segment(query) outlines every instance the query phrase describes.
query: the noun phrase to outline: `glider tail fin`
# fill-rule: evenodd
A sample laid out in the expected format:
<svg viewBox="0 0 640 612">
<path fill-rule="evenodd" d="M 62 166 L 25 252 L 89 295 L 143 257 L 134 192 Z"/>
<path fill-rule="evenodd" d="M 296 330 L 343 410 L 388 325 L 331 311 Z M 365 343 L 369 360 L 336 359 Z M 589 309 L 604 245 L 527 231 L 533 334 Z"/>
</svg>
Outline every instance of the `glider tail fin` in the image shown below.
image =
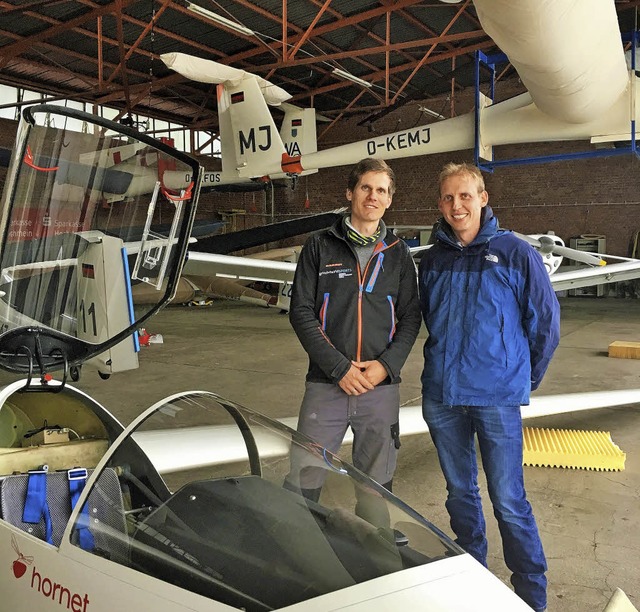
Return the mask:
<svg viewBox="0 0 640 612">
<path fill-rule="evenodd" d="M 299 108 L 286 103 L 282 105 L 285 111 L 285 115 L 281 126 L 280 135 L 289 158 L 297 159 L 304 155 L 317 152 L 316 117 L 315 108 Z M 304 175 L 317 172 L 317 168 L 299 173 Z"/>
<path fill-rule="evenodd" d="M 237 85 L 227 82 L 217 86 L 218 105 L 223 173 L 233 174 L 245 178 L 256 178 L 281 172 L 282 159 L 286 151 L 258 83 L 254 76 L 246 76 Z"/>
<path fill-rule="evenodd" d="M 294 157 L 304 154 L 317 152 L 316 120 L 314 108 L 299 108 L 289 104 L 283 104 L 285 114 L 280 131 L 282 141 L 289 156 Z"/>
</svg>

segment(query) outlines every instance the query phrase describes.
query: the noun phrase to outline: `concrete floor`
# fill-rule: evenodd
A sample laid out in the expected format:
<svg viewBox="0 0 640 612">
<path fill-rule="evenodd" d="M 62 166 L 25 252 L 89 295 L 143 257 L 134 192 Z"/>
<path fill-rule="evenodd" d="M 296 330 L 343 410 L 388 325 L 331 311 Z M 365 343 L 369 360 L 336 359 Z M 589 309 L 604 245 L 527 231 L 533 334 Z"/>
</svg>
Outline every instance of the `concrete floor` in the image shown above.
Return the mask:
<svg viewBox="0 0 640 612">
<path fill-rule="evenodd" d="M 307 360 L 285 316 L 276 311 L 230 302 L 216 302 L 213 306 L 201 308 L 169 307 L 149 322 L 148 332 L 162 334 L 164 343 L 142 348 L 139 370 L 117 374 L 103 382 L 95 373 L 85 370 L 77 386 L 95 398 L 124 423 L 161 398 L 178 391 L 199 389 L 211 391 L 274 417 L 296 416 L 303 391 Z M 527 490 L 539 525 L 549 564 L 549 612 L 601 612 L 616 586 L 624 590 L 636 607 L 640 608 L 640 411 L 636 405 L 527 420 L 527 426 L 611 432 L 612 440 L 627 454 L 625 471 L 609 472 L 535 467 L 525 467 Z M 640 300 L 628 299 L 576 297 L 562 299 L 562 340 L 548 373 L 537 395 L 640 388 L 640 360 L 608 358 L 607 347 L 614 340 L 640 341 Z M 393 491 L 445 532 L 450 533 L 444 504 L 445 490 L 435 451 L 428 434 L 404 438 Z M 422 366 L 421 349 L 425 333 L 424 328 L 403 371 L 402 400 L 405 405 L 418 404 L 420 396 L 419 376 Z M 489 506 L 485 503 L 490 541 L 490 569 L 507 583 L 509 574 L 502 560 L 500 538 Z M 2 373 L 0 382 L 14 379 Z"/>
</svg>

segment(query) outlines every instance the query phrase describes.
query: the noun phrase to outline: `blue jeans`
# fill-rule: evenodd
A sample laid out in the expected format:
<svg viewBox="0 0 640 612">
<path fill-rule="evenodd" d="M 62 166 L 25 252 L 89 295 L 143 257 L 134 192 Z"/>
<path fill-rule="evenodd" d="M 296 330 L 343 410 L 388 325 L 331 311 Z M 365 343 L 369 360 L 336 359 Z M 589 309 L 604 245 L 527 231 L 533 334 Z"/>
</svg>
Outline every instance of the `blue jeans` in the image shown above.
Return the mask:
<svg viewBox="0 0 640 612">
<path fill-rule="evenodd" d="M 523 440 L 520 407 L 493 406 L 489 407 L 444 405 L 423 397 L 423 414 L 438 454 L 440 464 L 446 481 L 448 494 L 446 504 L 457 543 L 486 567 L 487 548 L 486 529 L 478 483 L 478 469 L 474 439 L 477 434 L 482 464 L 485 472 L 489 494 L 502 538 L 504 561 L 512 573 L 511 582 L 517 595 L 536 611 L 546 608 L 546 561 L 534 516 L 525 492 L 522 463 L 523 457 Z"/>
</svg>

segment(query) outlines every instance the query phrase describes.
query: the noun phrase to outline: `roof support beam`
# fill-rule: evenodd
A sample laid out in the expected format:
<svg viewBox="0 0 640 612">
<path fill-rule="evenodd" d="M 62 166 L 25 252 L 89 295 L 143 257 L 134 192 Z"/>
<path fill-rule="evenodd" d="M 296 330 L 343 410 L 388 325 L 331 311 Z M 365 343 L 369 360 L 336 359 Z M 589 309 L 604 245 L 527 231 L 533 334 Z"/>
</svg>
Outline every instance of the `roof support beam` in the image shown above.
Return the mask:
<svg viewBox="0 0 640 612">
<path fill-rule="evenodd" d="M 318 140 L 322 139 L 331 128 L 344 116 L 345 112 L 355 105 L 356 102 L 363 96 L 366 91 L 364 88 L 335 119 L 322 131 L 318 137 Z"/>
<path fill-rule="evenodd" d="M 297 52 L 301 47 L 310 37 L 313 32 L 316 25 L 329 6 L 332 0 L 325 0 L 324 4 L 318 12 L 309 26 L 302 36 L 288 55 L 287 55 L 282 58 L 286 61 L 292 60 Z"/>
<path fill-rule="evenodd" d="M 389 71 L 390 65 L 390 52 L 388 49 L 385 53 L 385 106 L 388 106 L 390 101 L 390 75 Z M 391 14 L 387 12 L 386 17 L 386 27 L 385 31 L 386 33 L 385 44 L 386 48 L 390 46 L 390 18 Z"/>
<path fill-rule="evenodd" d="M 282 58 L 285 62 L 288 58 L 288 28 L 287 5 L 287 0 L 282 0 Z"/>
<path fill-rule="evenodd" d="M 162 0 L 162 6 L 156 11 L 154 13 L 150 21 L 145 26 L 135 42 L 130 46 L 124 57 L 125 62 L 130 58 L 132 54 L 138 50 L 141 44 L 152 29 L 159 18 L 172 3 L 174 0 Z M 111 83 L 116 75 L 120 72 L 124 65 L 124 62 L 121 62 L 111 75 L 107 82 L 107 84 Z"/>
<path fill-rule="evenodd" d="M 43 41 L 88 21 L 91 21 L 102 15 L 117 12 L 137 0 L 117 0 L 118 6 L 111 4 L 101 6 L 88 12 L 65 23 L 61 22 L 21 41 L 0 48 L 0 69 L 6 66 L 7 62 L 14 56 L 19 55 L 30 47 L 35 43 Z"/>
<path fill-rule="evenodd" d="M 124 92 L 126 109 L 129 114 L 131 110 L 130 93 L 129 89 L 128 76 L 126 68 L 126 62 L 124 44 L 122 17 L 122 4 L 125 0 L 116 0 L 117 13 L 116 14 L 116 22 L 118 45 L 120 57 L 120 64 L 123 68 L 122 72 L 123 88 Z"/>
<path fill-rule="evenodd" d="M 348 18 L 341 19 L 315 29 L 314 36 L 320 36 L 326 33 L 338 30 L 344 27 L 356 25 L 362 21 L 376 17 L 390 11 L 420 3 L 423 0 L 399 0 L 391 7 L 380 7 L 363 12 Z M 245 0 L 235 0 L 240 4 L 251 9 L 268 18 L 277 19 L 275 16 Z M 260 49 L 255 48 L 232 56 L 233 61 L 248 59 L 261 53 Z M 302 33 L 293 37 L 288 41 L 295 44 L 303 34 Z M 278 43 L 273 43 L 267 46 L 276 47 Z"/>
<path fill-rule="evenodd" d="M 384 45 L 362 49 L 355 49 L 343 51 L 335 53 L 325 54 L 320 57 L 307 57 L 285 62 L 279 62 L 255 66 L 261 70 L 268 70 L 301 65 L 311 64 L 335 60 L 348 59 L 352 59 L 363 56 L 380 54 L 407 49 L 414 49 L 426 46 L 432 47 L 426 57 L 428 57 L 435 47 L 446 42 L 465 41 L 475 38 L 486 37 L 485 33 L 481 30 L 474 30 L 476 31 L 451 34 L 446 34 L 425 39 L 390 44 L 385 41 Z M 455 47 L 449 52 L 459 55 L 465 52 Z"/>
<path fill-rule="evenodd" d="M 104 87 L 104 71 L 103 48 L 102 16 L 97 17 L 97 31 L 98 41 L 97 39 L 98 47 L 97 49 L 98 53 L 98 87 L 100 92 L 102 92 Z"/>
<path fill-rule="evenodd" d="M 378 35 L 370 29 L 360 24 L 355 24 L 351 27 L 361 32 L 367 37 L 374 41 L 379 43 L 388 44 L 388 41 Z M 407 61 L 413 61 L 415 58 L 405 51 L 400 49 L 395 51 Z M 352 58 L 359 63 L 371 69 L 377 69 L 373 64 L 358 57 Z M 327 11 L 329 13 L 339 20 L 344 19 L 344 16 L 330 6 Z M 428 69 L 439 77 L 443 75 L 433 68 L 429 66 Z M 436 36 L 435 32 L 425 29 L 423 25 L 421 29 L 427 31 L 431 36 Z M 310 0 L 315 6 L 320 6 L 320 0 Z M 406 10 L 402 9 L 397 11 L 402 14 L 406 14 Z M 386 2 L 387 6 L 390 2 Z M 391 13 L 387 13 L 389 16 Z"/>
<path fill-rule="evenodd" d="M 422 63 L 435 63 L 455 56 L 474 52 L 479 49 L 483 49 L 494 46 L 493 41 L 485 41 L 465 47 L 460 48 L 455 51 L 449 51 L 436 55 L 432 55 L 425 59 L 421 60 Z M 420 62 L 416 61 L 397 66 L 390 67 L 389 72 L 393 74 L 405 71 L 415 67 Z M 341 87 L 349 86 L 349 84 L 340 82 L 320 88 L 314 89 L 314 95 L 328 92 Z M 384 78 L 384 71 L 378 71 L 373 73 L 360 76 L 365 80 L 372 82 Z M 291 101 L 295 101 L 305 96 L 307 94 L 299 94 L 292 97 Z"/>
<path fill-rule="evenodd" d="M 426 63 L 429 57 L 436 47 L 435 43 L 427 52 L 416 66 L 400 88 L 396 93 L 392 101 L 394 103 L 402 92 L 410 82 L 419 69 Z M 443 31 L 441 35 L 445 35 L 454 24 L 463 12 L 465 11 L 471 0 L 465 0 L 463 5 L 458 10 L 455 15 Z"/>
</svg>

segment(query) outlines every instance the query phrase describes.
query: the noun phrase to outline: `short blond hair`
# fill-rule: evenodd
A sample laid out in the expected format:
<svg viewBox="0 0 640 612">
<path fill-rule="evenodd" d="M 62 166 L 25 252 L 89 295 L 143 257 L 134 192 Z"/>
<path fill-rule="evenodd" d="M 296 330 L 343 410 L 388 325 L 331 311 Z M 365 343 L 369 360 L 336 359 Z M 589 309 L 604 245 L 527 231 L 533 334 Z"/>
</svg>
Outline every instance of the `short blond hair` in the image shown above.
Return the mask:
<svg viewBox="0 0 640 612">
<path fill-rule="evenodd" d="M 459 163 L 449 162 L 444 166 L 439 175 L 439 195 L 441 191 L 442 184 L 450 177 L 458 175 L 466 175 L 474 179 L 475 179 L 478 193 L 485 191 L 485 186 L 484 179 L 479 169 L 474 165 L 467 163 Z"/>
</svg>

